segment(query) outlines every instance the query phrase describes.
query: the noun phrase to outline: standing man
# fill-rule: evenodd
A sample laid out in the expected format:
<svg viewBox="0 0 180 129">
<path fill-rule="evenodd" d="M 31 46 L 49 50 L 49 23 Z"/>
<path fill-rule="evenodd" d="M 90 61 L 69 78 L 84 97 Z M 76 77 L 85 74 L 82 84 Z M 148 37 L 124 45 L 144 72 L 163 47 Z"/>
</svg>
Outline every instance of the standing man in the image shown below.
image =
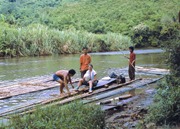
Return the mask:
<svg viewBox="0 0 180 129">
<path fill-rule="evenodd" d="M 129 49 L 130 53 L 129 60 L 129 69 L 128 69 L 130 81 L 133 80 L 135 80 L 135 66 L 136 54 L 134 52 L 134 47 L 130 46 Z"/>
<path fill-rule="evenodd" d="M 60 94 L 64 93 L 63 88 L 64 90 L 64 86 L 66 89 L 68 94 L 70 95 L 70 92 L 68 87 L 68 83 L 69 81 L 73 89 L 74 87 L 72 84 L 71 77 L 75 75 L 76 71 L 73 69 L 70 70 L 69 71 L 67 70 L 60 70 L 56 72 L 53 76 L 53 80 L 59 82 L 60 84 Z"/>
<path fill-rule="evenodd" d="M 87 47 L 83 47 L 82 51 L 83 49 L 83 53 L 80 57 L 80 67 L 81 77 L 82 79 L 84 75 L 88 69 L 88 66 L 91 62 L 91 57 L 88 53 L 88 48 Z"/>
</svg>

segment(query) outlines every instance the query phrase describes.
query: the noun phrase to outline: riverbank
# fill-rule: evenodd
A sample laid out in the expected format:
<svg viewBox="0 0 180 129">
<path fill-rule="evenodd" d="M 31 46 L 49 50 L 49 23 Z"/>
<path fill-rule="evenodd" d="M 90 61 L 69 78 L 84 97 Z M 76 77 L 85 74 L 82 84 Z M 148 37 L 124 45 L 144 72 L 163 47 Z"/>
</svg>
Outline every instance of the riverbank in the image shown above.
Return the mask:
<svg viewBox="0 0 180 129">
<path fill-rule="evenodd" d="M 153 102 L 153 97 L 156 92 L 155 87 L 157 87 L 156 84 L 152 84 L 148 86 L 143 88 L 137 89 L 135 92 L 138 97 L 136 100 L 135 98 L 135 100 L 123 105 L 121 108 L 115 110 L 111 110 L 107 111 L 106 122 L 106 127 L 109 129 L 118 129 L 116 128 L 131 129 L 137 127 L 139 123 L 143 123 L 144 116 L 147 114 L 148 106 L 150 106 Z"/>
<path fill-rule="evenodd" d="M 145 123 L 145 119 L 147 116 L 148 111 L 149 107 L 150 106 L 154 103 L 156 103 L 153 100 L 156 93 L 157 84 L 152 84 L 142 88 L 136 90 L 136 96 L 138 96 L 138 98 L 133 101 L 130 102 L 117 109 L 113 110 L 110 110 L 106 112 L 106 128 L 109 129 L 117 129 L 121 128 L 126 129 L 179 129 L 180 127 L 180 125 L 172 126 L 165 125 L 163 126 L 156 126 L 156 124 L 154 123 L 148 123 L 150 124 Z"/>
</svg>

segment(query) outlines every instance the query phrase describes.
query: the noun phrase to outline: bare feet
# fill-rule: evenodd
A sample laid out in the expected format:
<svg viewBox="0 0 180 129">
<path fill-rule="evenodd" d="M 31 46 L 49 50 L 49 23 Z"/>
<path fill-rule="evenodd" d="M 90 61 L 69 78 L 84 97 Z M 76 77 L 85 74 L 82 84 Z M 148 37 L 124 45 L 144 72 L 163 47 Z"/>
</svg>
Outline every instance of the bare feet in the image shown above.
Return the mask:
<svg viewBox="0 0 180 129">
<path fill-rule="evenodd" d="M 60 96 L 60 97 L 64 97 L 65 95 L 65 93 L 61 93 Z"/>
</svg>

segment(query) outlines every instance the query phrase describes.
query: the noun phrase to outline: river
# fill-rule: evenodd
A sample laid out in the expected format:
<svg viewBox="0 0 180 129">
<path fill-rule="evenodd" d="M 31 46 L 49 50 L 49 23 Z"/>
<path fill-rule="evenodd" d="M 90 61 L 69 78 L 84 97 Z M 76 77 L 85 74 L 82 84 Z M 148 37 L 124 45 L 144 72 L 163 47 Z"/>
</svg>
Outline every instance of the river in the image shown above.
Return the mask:
<svg viewBox="0 0 180 129">
<path fill-rule="evenodd" d="M 74 54 L 70 55 L 57 55 L 53 56 L 33 57 L 9 58 L 0 60 L 0 85 L 5 82 L 20 81 L 28 78 L 47 75 L 52 74 L 55 72 L 60 69 L 74 69 L 78 72 L 77 73 L 74 78 L 79 77 L 80 77 L 79 66 L 79 58 L 80 54 Z M 120 68 L 127 67 L 128 63 L 128 60 L 123 56 L 124 54 L 128 56 L 129 52 L 127 51 L 123 51 L 121 52 L 110 52 L 92 53 L 89 54 L 92 56 L 92 64 L 94 65 L 94 69 L 96 70 L 98 74 L 98 78 L 100 78 L 107 75 L 110 68 Z M 136 55 L 137 53 L 136 62 L 136 66 L 140 66 L 153 67 L 163 68 L 165 67 L 163 55 L 163 51 L 159 49 L 149 49 L 147 50 L 135 50 Z"/>
<path fill-rule="evenodd" d="M 72 55 L 58 55 L 54 56 L 36 57 L 26 57 L 16 58 L 0 59 L 0 86 L 7 86 L 13 83 L 18 83 L 22 81 L 30 80 L 33 78 L 37 78 L 43 76 L 47 76 L 51 75 L 55 72 L 60 69 L 76 69 L 77 73 L 74 78 L 80 78 L 79 65 L 79 58 L 80 54 L 74 54 Z M 108 75 L 108 73 L 114 70 L 122 68 L 127 68 L 128 62 L 127 58 L 124 58 L 124 53 L 127 57 L 129 55 L 129 51 L 123 51 L 121 52 L 110 52 L 94 53 L 90 53 L 94 67 L 98 74 L 98 79 Z M 53 97 L 52 94 L 59 94 L 59 86 L 51 89 L 17 96 L 6 99 L 0 100 L 0 114 L 5 111 L 10 109 L 19 107 L 20 106 L 33 104 L 39 101 L 46 100 Z M 135 50 L 136 56 L 136 66 L 166 68 L 166 66 L 163 61 L 164 61 L 164 54 L 162 50 L 158 49 L 149 49 L 147 50 Z M 127 69 L 126 71 L 125 76 L 127 76 Z"/>
</svg>

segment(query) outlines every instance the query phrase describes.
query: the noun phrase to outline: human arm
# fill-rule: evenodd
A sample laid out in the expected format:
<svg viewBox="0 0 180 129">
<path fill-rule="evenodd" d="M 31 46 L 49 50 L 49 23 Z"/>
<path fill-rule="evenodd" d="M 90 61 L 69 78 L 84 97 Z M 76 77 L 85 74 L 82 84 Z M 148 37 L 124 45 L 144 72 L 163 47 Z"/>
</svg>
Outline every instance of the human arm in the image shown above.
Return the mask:
<svg viewBox="0 0 180 129">
<path fill-rule="evenodd" d="M 92 80 L 91 81 L 93 82 L 97 80 L 97 74 L 95 70 L 93 70 L 91 74 L 91 78 Z"/>
<path fill-rule="evenodd" d="M 74 88 L 71 77 L 69 77 L 69 81 L 73 89 L 74 89 Z"/>
<path fill-rule="evenodd" d="M 131 59 L 125 55 L 122 56 L 126 57 L 124 58 Z"/>
<path fill-rule="evenodd" d="M 64 76 L 64 85 L 69 95 L 70 95 L 70 92 L 68 86 L 68 81 L 67 76 Z"/>
<path fill-rule="evenodd" d="M 82 67 L 83 61 L 83 56 L 81 54 L 80 59 L 80 72 Z"/>
<path fill-rule="evenodd" d="M 95 73 L 94 78 L 92 81 L 93 82 L 97 80 L 97 73 L 96 75 Z"/>
</svg>

